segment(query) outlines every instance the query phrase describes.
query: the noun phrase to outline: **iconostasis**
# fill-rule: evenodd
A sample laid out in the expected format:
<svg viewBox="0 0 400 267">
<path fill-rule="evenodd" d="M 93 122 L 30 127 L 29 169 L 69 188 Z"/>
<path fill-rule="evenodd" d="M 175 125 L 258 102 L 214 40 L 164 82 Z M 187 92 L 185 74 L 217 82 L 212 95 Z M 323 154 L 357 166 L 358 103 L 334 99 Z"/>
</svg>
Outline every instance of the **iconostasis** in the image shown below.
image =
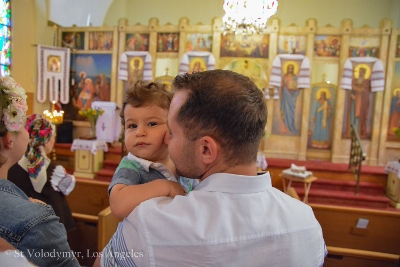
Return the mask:
<svg viewBox="0 0 400 267">
<path fill-rule="evenodd" d="M 63 108 L 71 110 L 70 120 L 80 120 L 77 110 L 86 107 L 96 100 L 117 102 L 121 106 L 125 89 L 138 80 L 155 80 L 170 83 L 177 74 L 188 72 L 209 70 L 215 68 L 231 70 L 250 77 L 265 94 L 269 115 L 265 136 L 260 145 L 267 158 L 314 159 L 348 164 L 350 148 L 350 124 L 355 125 L 367 157 L 365 164 L 374 165 L 385 165 L 389 160 L 398 160 L 400 148 L 400 137 L 394 136 L 393 127 L 400 127 L 400 34 L 388 20 L 382 20 L 380 28 L 354 28 L 351 20 L 344 20 L 338 29 L 329 25 L 320 27 L 315 19 L 308 19 L 305 26 L 292 25 L 281 27 L 278 19 L 272 19 L 264 34 L 245 36 L 222 32 L 222 20 L 217 18 L 209 25 L 190 25 L 187 18 L 181 18 L 178 24 L 159 25 L 157 18 L 151 18 L 148 25 L 130 25 L 126 19 L 121 19 L 117 27 L 71 27 L 59 29 L 59 46 L 71 48 L 70 89 L 70 102 Z"/>
</svg>

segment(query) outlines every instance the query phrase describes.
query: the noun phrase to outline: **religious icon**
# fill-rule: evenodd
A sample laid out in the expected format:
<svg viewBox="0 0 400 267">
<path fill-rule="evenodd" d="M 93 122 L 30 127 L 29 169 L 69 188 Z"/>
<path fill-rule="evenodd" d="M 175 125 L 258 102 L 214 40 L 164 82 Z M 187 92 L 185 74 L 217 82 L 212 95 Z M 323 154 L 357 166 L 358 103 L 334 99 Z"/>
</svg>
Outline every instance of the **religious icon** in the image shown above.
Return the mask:
<svg viewBox="0 0 400 267">
<path fill-rule="evenodd" d="M 211 52 L 212 48 L 212 34 L 199 34 L 195 33 L 193 34 L 187 34 L 186 39 L 186 50 L 187 52 L 196 51 L 204 51 Z"/>
<path fill-rule="evenodd" d="M 62 47 L 67 47 L 71 49 L 82 50 L 84 49 L 84 32 L 63 32 L 62 35 Z"/>
<path fill-rule="evenodd" d="M 50 72 L 61 72 L 61 61 L 60 56 L 49 55 L 47 59 L 47 70 Z"/>
<path fill-rule="evenodd" d="M 157 38 L 157 52 L 178 52 L 179 50 L 179 33 L 158 33 Z"/>
<path fill-rule="evenodd" d="M 314 41 L 314 55 L 324 57 L 339 57 L 341 37 L 340 36 L 336 36 L 316 35 Z"/>
<path fill-rule="evenodd" d="M 126 34 L 126 51 L 148 51 L 149 49 L 149 44 L 150 34 L 145 34 L 133 33 L 135 34 L 130 33 L 128 34 Z"/>
<path fill-rule="evenodd" d="M 280 103 L 275 103 L 275 110 L 279 110 L 279 116 L 274 116 L 273 133 L 277 134 L 298 135 L 300 134 L 300 127 L 301 111 L 302 105 L 300 100 L 301 98 L 300 96 L 302 92 L 298 87 L 298 80 L 299 66 L 298 62 L 292 60 L 288 60 L 283 62 L 282 67 L 282 79 L 279 94 Z"/>
<path fill-rule="evenodd" d="M 370 37 L 367 38 L 363 37 L 351 37 L 349 43 L 349 57 L 378 57 L 379 55 L 380 40 L 378 37 L 374 38 Z"/>
<path fill-rule="evenodd" d="M 371 92 L 371 66 L 364 63 L 362 63 L 355 66 L 354 69 L 352 83 L 352 90 L 349 90 L 346 94 L 346 103 L 343 132 L 343 138 L 350 138 L 350 125 L 353 124 L 361 139 L 367 139 L 371 137 L 372 111 L 373 95 Z"/>
<path fill-rule="evenodd" d="M 396 53 L 396 57 L 399 58 L 400 58 L 400 36 L 399 34 L 397 38 Z"/>
<path fill-rule="evenodd" d="M 305 55 L 306 53 L 306 36 L 283 35 L 280 35 L 278 39 L 278 54 L 300 54 Z"/>
<path fill-rule="evenodd" d="M 102 32 L 89 32 L 89 49 L 92 50 L 112 50 L 113 46 L 113 32 L 111 31 L 106 31 Z"/>
<path fill-rule="evenodd" d="M 143 78 L 143 71 L 144 61 L 142 57 L 136 56 L 137 57 L 132 57 L 129 61 L 129 69 L 128 73 L 129 73 L 127 84 L 128 87 L 132 86 L 137 82 L 135 81 L 142 80 Z"/>
<path fill-rule="evenodd" d="M 240 57 L 263 58 L 268 58 L 269 52 L 269 35 L 266 34 L 262 35 L 249 35 L 221 34 L 220 57 Z"/>
<path fill-rule="evenodd" d="M 206 61 L 204 57 L 194 57 L 190 59 L 190 65 L 189 72 L 187 73 L 191 74 L 194 72 L 201 72 L 207 70 L 207 66 Z"/>
<path fill-rule="evenodd" d="M 395 134 L 393 130 L 393 128 L 397 128 L 400 127 L 400 88 L 395 88 L 397 89 L 394 89 L 391 103 L 390 112 L 390 117 L 388 133 L 389 135 L 394 136 Z"/>
<path fill-rule="evenodd" d="M 110 101 L 111 87 L 110 85 L 111 79 L 112 54 L 71 54 L 71 62 L 70 75 L 72 83 L 70 85 L 70 102 L 62 107 L 65 112 L 64 119 L 75 120 L 84 120 L 84 118 L 78 114 L 78 111 L 83 108 L 90 108 L 93 101 Z"/>
<path fill-rule="evenodd" d="M 312 89 L 312 98 L 310 104 L 310 119 L 309 138 L 308 147 L 312 148 L 321 149 L 327 149 L 331 147 L 331 139 L 333 116 L 334 112 L 333 108 L 334 108 L 333 104 L 335 99 L 335 90 L 333 86 L 329 84 L 325 83 L 315 85 Z"/>
</svg>

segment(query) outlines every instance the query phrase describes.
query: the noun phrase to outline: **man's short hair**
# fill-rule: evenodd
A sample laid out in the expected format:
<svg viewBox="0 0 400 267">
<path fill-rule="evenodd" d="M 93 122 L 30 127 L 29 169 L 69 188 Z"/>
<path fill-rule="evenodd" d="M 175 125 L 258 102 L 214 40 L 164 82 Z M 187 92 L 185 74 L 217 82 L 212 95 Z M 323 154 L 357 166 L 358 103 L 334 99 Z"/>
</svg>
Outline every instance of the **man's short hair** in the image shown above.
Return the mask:
<svg viewBox="0 0 400 267">
<path fill-rule="evenodd" d="M 185 74 L 177 76 L 173 82 L 173 87 L 175 91 L 184 90 L 188 90 L 189 94 L 187 99 L 178 112 L 177 117 L 177 122 L 183 129 L 187 138 L 192 141 L 194 141 L 203 136 L 211 136 L 221 145 L 226 162 L 231 165 L 242 164 L 247 164 L 256 161 L 256 159 L 259 143 L 264 133 L 265 126 L 267 121 L 267 109 L 264 96 L 261 90 L 247 77 L 238 73 L 226 70 L 212 70 L 190 74 Z"/>
</svg>

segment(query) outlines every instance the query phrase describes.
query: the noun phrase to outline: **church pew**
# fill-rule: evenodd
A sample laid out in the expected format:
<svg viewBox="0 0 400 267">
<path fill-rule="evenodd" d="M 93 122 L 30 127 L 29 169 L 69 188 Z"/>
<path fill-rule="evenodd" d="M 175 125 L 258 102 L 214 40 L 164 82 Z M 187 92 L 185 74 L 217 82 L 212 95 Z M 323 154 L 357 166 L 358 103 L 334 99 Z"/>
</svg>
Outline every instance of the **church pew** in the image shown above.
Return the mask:
<svg viewBox="0 0 400 267">
<path fill-rule="evenodd" d="M 118 224 L 122 219 L 115 217 L 111 212 L 111 211 L 110 207 L 107 207 L 99 213 L 98 218 L 98 250 L 102 252 L 103 249 L 107 244 L 115 232 L 117 228 Z"/>
<path fill-rule="evenodd" d="M 74 190 L 67 196 L 67 200 L 71 209 L 71 211 L 76 213 L 97 216 L 99 212 L 109 206 L 109 198 L 107 190 L 110 182 L 98 181 L 94 179 L 82 178 L 76 178 L 76 184 Z"/>
<path fill-rule="evenodd" d="M 400 225 L 400 211 L 386 210 L 388 211 L 380 210 L 345 207 L 314 204 L 310 204 L 318 221 L 321 225 L 323 231 L 324 239 L 328 248 L 328 255 L 325 266 L 396 266 L 399 261 L 400 249 L 400 233 L 398 229 Z M 365 229 L 356 227 L 359 218 L 368 220 L 368 224 Z"/>
<path fill-rule="evenodd" d="M 79 255 L 77 258 L 79 262 L 82 266 L 92 266 L 95 260 L 95 256 L 99 250 L 99 226 L 99 215 L 103 210 L 109 206 L 109 199 L 107 191 L 109 183 L 92 179 L 77 177 L 74 190 L 67 196 L 67 200 L 71 209 L 76 225 L 76 229 L 68 233 L 68 241 L 72 250 Z"/>
<path fill-rule="evenodd" d="M 335 266 L 346 267 L 360 266 L 367 267 L 377 267 L 375 266 L 384 267 L 398 267 L 399 261 L 399 255 L 362 250 L 355 249 L 341 248 L 337 247 L 327 246 L 327 249 L 329 253 L 326 258 L 324 263 L 324 267 L 337 267 Z"/>
</svg>

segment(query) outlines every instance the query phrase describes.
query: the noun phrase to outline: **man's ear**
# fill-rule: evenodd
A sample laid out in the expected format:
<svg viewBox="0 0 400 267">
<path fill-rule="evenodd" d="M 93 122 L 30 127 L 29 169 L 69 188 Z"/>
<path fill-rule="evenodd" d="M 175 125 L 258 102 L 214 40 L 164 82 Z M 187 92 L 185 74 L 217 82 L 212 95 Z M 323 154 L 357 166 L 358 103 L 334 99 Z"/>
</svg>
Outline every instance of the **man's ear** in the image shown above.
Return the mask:
<svg viewBox="0 0 400 267">
<path fill-rule="evenodd" d="M 9 132 L 5 132 L 7 133 L 2 137 L 1 136 L 2 142 L 2 147 L 5 149 L 12 149 L 13 147 L 13 140 L 12 142 L 11 136 Z"/>
<path fill-rule="evenodd" d="M 212 163 L 216 160 L 218 153 L 218 145 L 216 141 L 212 137 L 208 136 L 203 136 L 205 137 L 200 138 L 200 151 L 202 160 L 204 164 L 208 164 Z"/>
</svg>

